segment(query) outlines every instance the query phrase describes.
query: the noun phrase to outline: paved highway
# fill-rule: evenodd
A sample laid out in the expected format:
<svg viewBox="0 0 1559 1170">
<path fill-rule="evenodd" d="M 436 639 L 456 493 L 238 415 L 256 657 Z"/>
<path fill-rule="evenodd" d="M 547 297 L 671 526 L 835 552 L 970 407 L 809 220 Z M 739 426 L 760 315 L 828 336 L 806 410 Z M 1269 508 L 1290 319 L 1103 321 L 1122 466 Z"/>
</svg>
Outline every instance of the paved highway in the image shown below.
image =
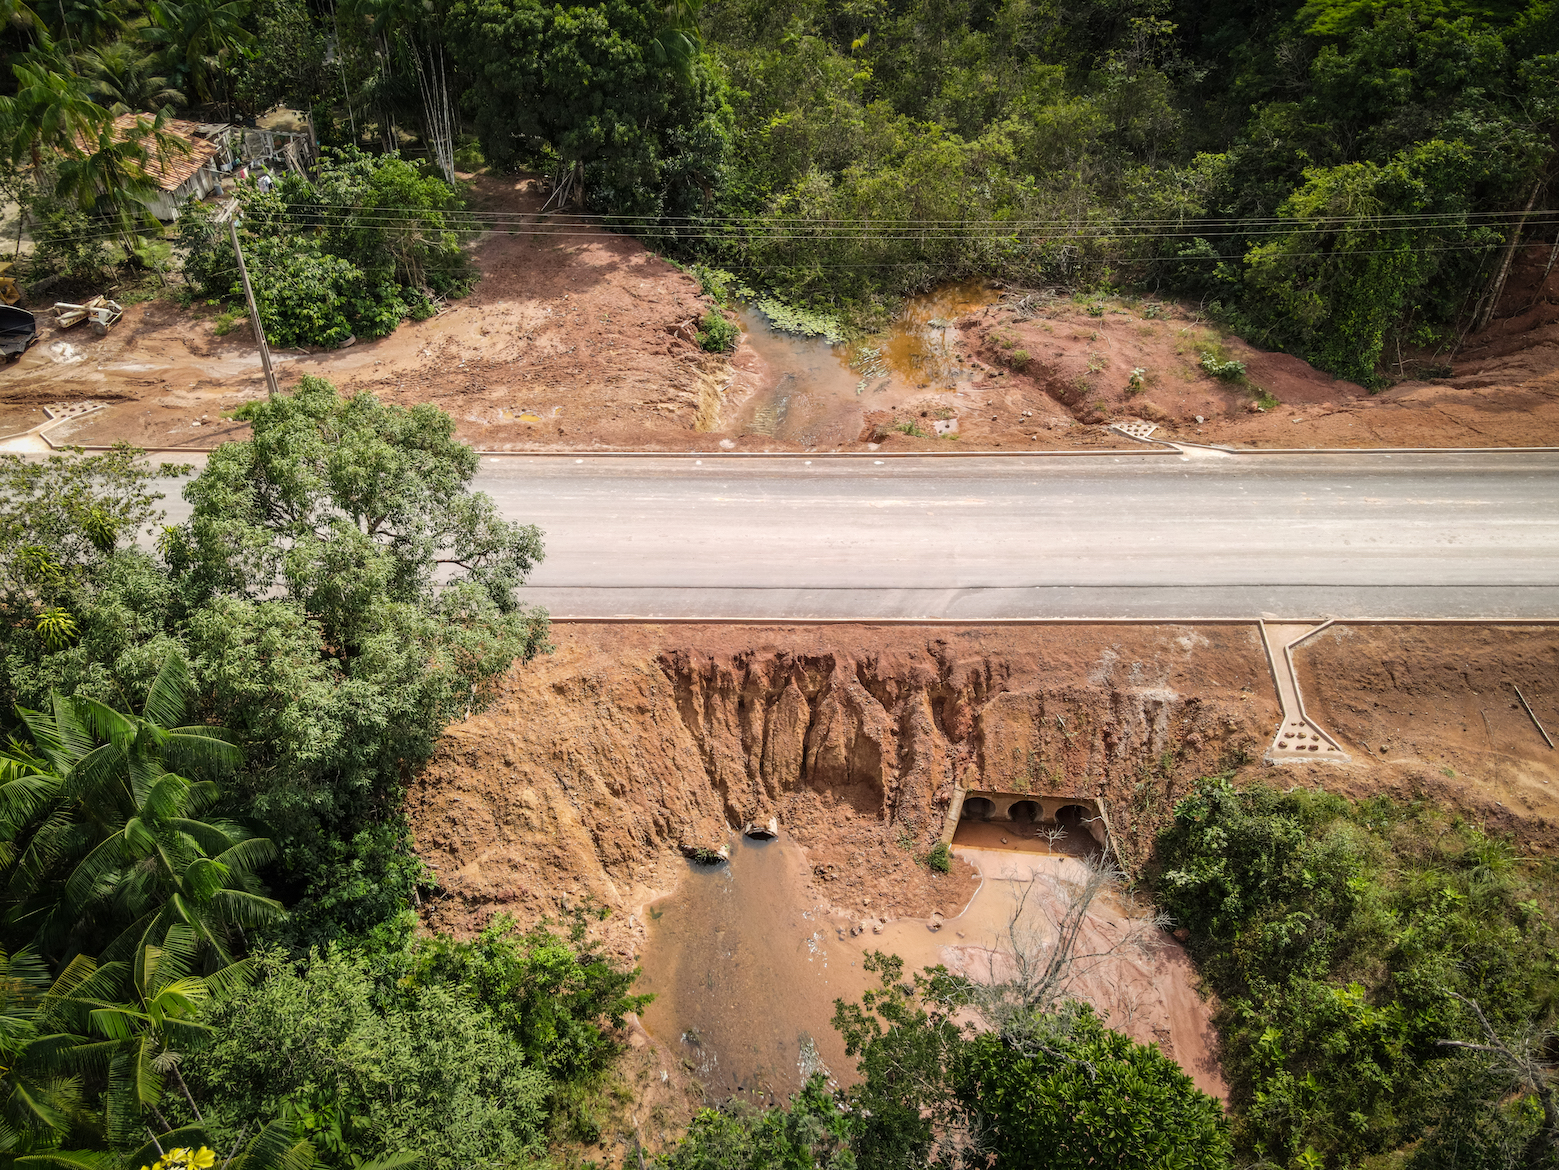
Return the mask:
<svg viewBox="0 0 1559 1170">
<path fill-rule="evenodd" d="M 1424 617 L 1559 618 L 1559 454 L 1224 455 L 1190 450 L 1180 454 L 1079 457 L 773 459 L 765 458 L 484 457 L 478 483 L 510 517 L 538 524 L 546 533 L 547 558 L 532 578 L 528 599 L 563 617 L 856 618 L 1197 618 Z"/>
</svg>

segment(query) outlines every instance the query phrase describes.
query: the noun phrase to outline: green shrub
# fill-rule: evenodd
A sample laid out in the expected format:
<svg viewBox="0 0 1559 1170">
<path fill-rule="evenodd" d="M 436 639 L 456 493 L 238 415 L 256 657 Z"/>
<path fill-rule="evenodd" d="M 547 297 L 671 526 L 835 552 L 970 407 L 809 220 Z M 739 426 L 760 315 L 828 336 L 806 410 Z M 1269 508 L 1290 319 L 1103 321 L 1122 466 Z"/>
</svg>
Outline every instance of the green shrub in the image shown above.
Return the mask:
<svg viewBox="0 0 1559 1170">
<path fill-rule="evenodd" d="M 1233 360 L 1220 361 L 1212 351 L 1206 351 L 1201 354 L 1200 365 L 1208 374 L 1222 381 L 1237 382 L 1245 378 L 1246 368 L 1243 363 Z"/>
<path fill-rule="evenodd" d="M 1029 353 L 1023 349 L 1016 349 L 1010 355 L 1008 361 L 1009 366 L 1016 370 L 1022 370 L 1028 365 L 1031 359 Z"/>
<path fill-rule="evenodd" d="M 932 871 L 945 874 L 950 872 L 951 864 L 951 853 L 949 845 L 945 842 L 940 842 L 928 853 L 927 862 Z"/>
<path fill-rule="evenodd" d="M 698 335 L 698 341 L 703 350 L 714 353 L 726 352 L 734 348 L 741 333 L 739 326 L 727 320 L 717 308 L 711 308 L 703 318 Z"/>
<path fill-rule="evenodd" d="M 1491 1166 L 1497 1149 L 1519 1147 L 1535 1132 L 1537 1112 L 1507 1108 L 1512 1082 L 1489 1076 L 1482 1061 L 1439 1048 L 1439 1039 L 1481 1040 L 1480 1027 L 1453 993 L 1472 998 L 1506 1037 L 1551 1029 L 1559 963 L 1548 922 L 1556 897 L 1553 867 L 1518 867 L 1511 845 L 1425 804 L 1397 805 L 1381 797 L 1356 804 L 1317 790 L 1235 789 L 1225 776 L 1202 781 L 1180 804 L 1158 842 L 1159 870 L 1150 876 L 1158 902 L 1186 932 L 1202 976 L 1222 1000 L 1218 1020 L 1224 1069 L 1237 1107 L 1236 1140 L 1242 1150 L 1284 1166 L 1314 1147 L 1318 1165 L 1349 1166 L 1423 1140 L 1410 1166 Z"/>
</svg>

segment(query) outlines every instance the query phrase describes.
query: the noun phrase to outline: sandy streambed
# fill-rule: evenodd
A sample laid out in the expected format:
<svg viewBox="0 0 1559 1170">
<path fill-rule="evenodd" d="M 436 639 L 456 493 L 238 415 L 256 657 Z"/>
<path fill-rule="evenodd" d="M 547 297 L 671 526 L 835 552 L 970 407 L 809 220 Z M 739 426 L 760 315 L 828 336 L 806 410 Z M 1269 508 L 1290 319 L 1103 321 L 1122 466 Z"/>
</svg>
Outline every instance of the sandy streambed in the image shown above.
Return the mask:
<svg viewBox="0 0 1559 1170">
<path fill-rule="evenodd" d="M 851 921 L 820 899 L 810 882 L 808 852 L 789 839 L 757 843 L 744 838 L 733 850 L 729 866 L 703 867 L 691 864 L 674 892 L 651 906 L 638 990 L 657 994 L 641 1022 L 716 1099 L 739 1095 L 767 1104 L 785 1099 L 814 1071 L 823 1070 L 842 1083 L 853 1079 L 853 1069 L 831 1024 L 835 999 L 855 1000 L 876 981 L 863 967 L 869 951 L 901 955 L 909 972 L 938 964 L 981 981 L 1004 975 L 1010 950 L 1007 928 L 1021 897 L 1027 896 L 1027 922 L 1038 923 L 1036 912 L 1057 907 L 1063 886 L 1082 880 L 1081 862 L 1068 855 L 958 847 L 957 855 L 975 867 L 967 903 L 934 929 L 927 919 L 903 918 L 851 935 Z M 1075 989 L 1117 1028 L 1145 1043 L 1156 1043 L 1213 1096 L 1227 1095 L 1215 1059 L 1209 1007 L 1195 991 L 1195 973 L 1178 943 L 1161 932 L 1151 957 L 1115 957 L 1093 964 Z M 1078 953 L 1104 953 L 1138 910 L 1114 899 L 1100 899 L 1091 909 Z"/>
</svg>

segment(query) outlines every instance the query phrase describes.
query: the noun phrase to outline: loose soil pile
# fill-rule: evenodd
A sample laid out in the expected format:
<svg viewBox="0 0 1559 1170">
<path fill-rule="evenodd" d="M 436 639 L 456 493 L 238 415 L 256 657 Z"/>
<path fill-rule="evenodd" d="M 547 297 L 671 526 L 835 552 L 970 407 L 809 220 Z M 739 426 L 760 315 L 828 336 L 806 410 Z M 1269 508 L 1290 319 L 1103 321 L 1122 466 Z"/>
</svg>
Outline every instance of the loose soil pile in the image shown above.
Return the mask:
<svg viewBox="0 0 1559 1170">
<path fill-rule="evenodd" d="M 547 221 L 532 180 L 481 176 L 471 181 L 474 207 L 513 214 L 513 234 L 488 234 L 473 247 L 483 277 L 472 294 L 425 323 L 405 323 L 388 338 L 336 350 L 276 353 L 282 385 L 309 373 L 401 403 L 433 402 L 453 414 L 460 436 L 485 450 L 610 449 L 696 450 L 919 449 L 963 449 L 1039 450 L 1131 446 L 1107 425 L 1132 418 L 1156 423 L 1165 438 L 1265 447 L 1542 445 L 1559 442 L 1559 278 L 1546 244 L 1522 248 L 1492 327 L 1463 343 L 1454 361 L 1428 352 L 1391 355 L 1403 381 L 1376 396 L 1320 373 L 1292 355 L 1265 353 L 1217 332 L 1190 306 L 1109 303 L 1098 317 L 1072 300 L 1007 296 L 1005 303 L 962 316 L 946 337 L 972 363 L 960 382 L 943 386 L 904 370 L 872 392 L 847 369 L 826 388 L 801 382 L 753 337 L 728 356 L 705 354 L 697 344 L 697 323 L 711 307 L 694 280 L 627 237 L 585 226 L 564 235 L 529 234 Z M 185 311 L 162 298 L 132 306 L 107 339 L 44 325 L 41 341 L 17 363 L 0 369 L 0 440 L 46 422 L 42 406 L 91 400 L 107 408 L 49 430 L 53 442 L 207 448 L 245 431 L 222 416 L 264 392 L 251 333 L 244 318 L 222 337 L 211 307 Z M 1261 412 L 1251 391 L 1216 380 L 1199 363 L 1203 351 L 1218 349 L 1246 366 L 1249 380 L 1283 405 Z M 902 330 L 867 342 L 890 356 L 903 346 Z M 920 330 L 929 296 L 906 307 L 906 323 Z"/>
</svg>

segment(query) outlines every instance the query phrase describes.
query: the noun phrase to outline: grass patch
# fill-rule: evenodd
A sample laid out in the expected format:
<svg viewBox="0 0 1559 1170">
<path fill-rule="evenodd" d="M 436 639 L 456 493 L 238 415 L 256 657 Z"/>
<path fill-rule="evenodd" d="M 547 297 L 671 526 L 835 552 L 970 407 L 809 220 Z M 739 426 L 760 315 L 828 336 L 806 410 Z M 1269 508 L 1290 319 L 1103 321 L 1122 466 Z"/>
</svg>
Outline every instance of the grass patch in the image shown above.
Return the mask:
<svg viewBox="0 0 1559 1170">
<path fill-rule="evenodd" d="M 697 337 L 701 348 L 708 352 L 717 353 L 727 352 L 735 347 L 741 332 L 739 326 L 727 320 L 718 308 L 711 308 L 703 317 Z"/>
<path fill-rule="evenodd" d="M 213 331 L 216 336 L 225 336 L 236 328 L 241 321 L 247 320 L 247 311 L 242 308 L 231 308 L 223 311 L 214 318 L 212 322 Z"/>
</svg>

